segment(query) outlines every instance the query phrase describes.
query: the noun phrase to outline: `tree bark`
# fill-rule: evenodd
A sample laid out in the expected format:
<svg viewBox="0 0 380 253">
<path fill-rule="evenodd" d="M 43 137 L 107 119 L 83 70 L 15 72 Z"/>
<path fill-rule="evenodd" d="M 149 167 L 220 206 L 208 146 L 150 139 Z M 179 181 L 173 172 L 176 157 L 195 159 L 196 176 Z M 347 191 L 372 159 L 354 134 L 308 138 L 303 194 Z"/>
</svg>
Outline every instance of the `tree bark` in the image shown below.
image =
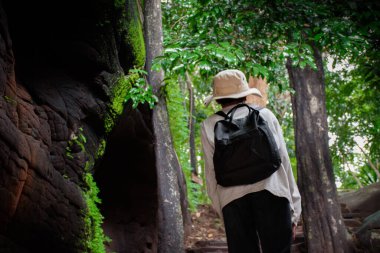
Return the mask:
<svg viewBox="0 0 380 253">
<path fill-rule="evenodd" d="M 291 60 L 288 60 L 287 65 L 290 83 L 295 92 L 292 96 L 292 102 L 294 118 L 296 147 L 298 182 L 302 198 L 303 215 L 305 236 L 308 250 L 309 253 L 320 252 L 330 253 L 331 252 L 352 252 L 352 244 L 343 221 L 340 208 L 337 197 L 337 192 L 334 180 L 332 164 L 329 152 L 327 116 L 325 102 L 325 92 L 324 75 L 321 55 L 318 49 L 314 47 L 314 55 L 318 69 L 313 71 L 310 67 L 301 68 L 292 66 Z"/>
<path fill-rule="evenodd" d="M 144 9 L 145 19 L 144 23 L 146 47 L 146 69 L 148 73 L 148 82 L 152 85 L 154 93 L 159 99 L 153 110 L 152 118 L 155 140 L 155 148 L 157 176 L 158 183 L 159 221 L 159 240 L 158 251 L 161 253 L 180 252 L 184 252 L 184 240 L 183 221 L 180 202 L 180 187 L 187 187 L 179 184 L 179 176 L 180 166 L 174 150 L 172 144 L 165 98 L 160 92 L 161 85 L 163 78 L 163 71 L 156 72 L 151 70 L 152 60 L 157 56 L 161 55 L 162 51 L 162 33 L 161 4 L 160 0 L 146 0 Z"/>
</svg>

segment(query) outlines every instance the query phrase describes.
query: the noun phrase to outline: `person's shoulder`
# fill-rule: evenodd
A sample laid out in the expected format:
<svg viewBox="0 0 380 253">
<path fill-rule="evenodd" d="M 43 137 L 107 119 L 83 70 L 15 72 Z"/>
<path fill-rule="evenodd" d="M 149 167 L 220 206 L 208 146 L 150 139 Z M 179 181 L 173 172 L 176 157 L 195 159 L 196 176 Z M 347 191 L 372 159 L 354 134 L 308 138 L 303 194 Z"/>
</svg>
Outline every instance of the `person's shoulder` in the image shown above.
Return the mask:
<svg viewBox="0 0 380 253">
<path fill-rule="evenodd" d="M 266 118 L 276 118 L 276 117 L 272 111 L 266 107 L 261 107 L 257 105 L 253 104 L 250 104 L 248 105 L 254 109 L 259 110 L 260 114 L 261 115 L 265 117 Z"/>
<path fill-rule="evenodd" d="M 203 126 L 201 127 L 206 127 L 211 125 L 215 123 L 215 121 L 218 117 L 218 115 L 214 113 L 215 114 L 213 114 L 209 116 L 204 120 L 203 120 L 201 124 Z"/>
<path fill-rule="evenodd" d="M 277 122 L 278 122 L 278 120 L 274 113 L 269 109 L 265 107 L 261 109 L 260 110 L 260 114 L 266 121 Z"/>
<path fill-rule="evenodd" d="M 272 117 L 276 118 L 273 112 L 269 109 L 265 107 L 261 109 L 260 108 L 260 113 L 263 114 L 265 114 L 271 117 Z"/>
</svg>

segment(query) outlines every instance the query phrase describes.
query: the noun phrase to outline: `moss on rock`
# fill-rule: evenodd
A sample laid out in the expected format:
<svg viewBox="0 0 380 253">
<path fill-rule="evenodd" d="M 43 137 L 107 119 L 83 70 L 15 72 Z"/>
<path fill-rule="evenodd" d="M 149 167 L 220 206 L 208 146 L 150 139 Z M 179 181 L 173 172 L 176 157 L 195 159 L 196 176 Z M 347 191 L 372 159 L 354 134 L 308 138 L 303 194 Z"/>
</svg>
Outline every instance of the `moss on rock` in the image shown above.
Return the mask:
<svg viewBox="0 0 380 253">
<path fill-rule="evenodd" d="M 137 67 L 138 68 L 144 66 L 145 62 L 146 55 L 145 50 L 145 44 L 142 30 L 142 26 L 141 23 L 137 20 L 131 20 L 129 24 L 128 23 L 127 33 L 125 37 L 126 43 L 130 45 L 131 52 L 134 59 L 133 62 L 133 66 Z"/>
<path fill-rule="evenodd" d="M 107 135 L 111 131 L 113 127 L 118 116 L 120 116 L 123 110 L 126 96 L 128 92 L 139 77 L 138 73 L 125 76 L 122 74 L 111 88 L 111 102 L 107 113 L 105 119 L 105 128 Z"/>
<path fill-rule="evenodd" d="M 115 6 L 119 13 L 120 17 L 117 28 L 122 42 L 120 47 L 120 51 L 123 52 L 123 57 L 120 58 L 120 61 L 124 70 L 127 71 L 131 68 L 140 68 L 144 66 L 146 57 L 145 44 L 143 33 L 141 15 L 142 15 L 141 10 L 142 10 L 141 5 L 139 0 L 115 0 Z"/>
<path fill-rule="evenodd" d="M 104 155 L 106 144 L 106 139 L 101 139 L 96 152 L 93 157 L 84 150 L 88 159 L 85 165 L 83 176 L 84 185 L 82 188 L 82 194 L 87 208 L 83 210 L 84 220 L 84 232 L 83 239 L 81 239 L 82 245 L 86 252 L 97 253 L 106 253 L 104 244 L 110 240 L 104 233 L 102 227 L 103 217 L 98 207 L 101 202 L 98 196 L 99 190 L 91 172 L 94 165 L 94 158 L 98 159 Z M 125 73 L 132 68 L 141 68 L 145 63 L 145 47 L 141 21 L 139 17 L 138 0 L 114 0 L 114 7 L 119 13 L 117 29 L 120 37 L 121 46 L 120 44 L 119 60 Z M 121 72 L 112 75 L 109 95 L 110 100 L 104 120 L 105 134 L 108 135 L 113 128 L 117 120 L 123 111 L 127 94 L 139 77 L 139 73 L 134 73 L 127 75 Z"/>
<path fill-rule="evenodd" d="M 119 56 L 120 62 L 125 73 L 129 71 L 129 69 L 143 67 L 145 63 L 146 52 L 142 26 L 140 16 L 141 15 L 139 6 L 140 4 L 139 0 L 114 0 L 114 6 L 118 14 L 117 30 L 119 34 L 121 41 Z M 109 105 L 104 124 L 107 135 L 111 131 L 114 126 L 118 116 L 120 116 L 123 110 L 126 96 L 129 90 L 139 77 L 138 74 L 134 74 L 126 75 L 120 74 L 116 79 L 110 90 L 111 103 Z"/>
<path fill-rule="evenodd" d="M 99 143 L 99 145 L 95 155 L 95 159 L 99 159 L 99 158 L 103 157 L 104 153 L 105 153 L 106 145 L 106 140 L 102 138 Z"/>
<path fill-rule="evenodd" d="M 92 174 L 89 170 L 93 167 L 93 163 L 88 161 L 85 167 L 85 172 L 83 176 L 83 179 L 85 183 L 85 189 L 82 193 L 87 207 L 84 211 L 84 228 L 85 232 L 84 236 L 85 238 L 84 243 L 85 252 L 98 253 L 104 253 L 106 252 L 104 244 L 111 241 L 111 239 L 105 235 L 103 229 L 102 230 L 103 217 L 98 207 L 101 202 L 100 198 L 98 196 L 99 190 L 93 178 Z"/>
</svg>

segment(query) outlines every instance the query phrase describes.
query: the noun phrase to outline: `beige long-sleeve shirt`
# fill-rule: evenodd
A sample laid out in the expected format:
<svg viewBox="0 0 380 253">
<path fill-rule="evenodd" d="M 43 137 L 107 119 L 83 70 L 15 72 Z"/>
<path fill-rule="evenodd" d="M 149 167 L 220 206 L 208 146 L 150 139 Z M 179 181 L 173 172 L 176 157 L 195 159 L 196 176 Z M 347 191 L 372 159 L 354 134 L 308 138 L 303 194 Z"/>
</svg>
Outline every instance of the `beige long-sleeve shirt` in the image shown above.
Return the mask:
<svg viewBox="0 0 380 253">
<path fill-rule="evenodd" d="M 260 110 L 260 114 L 267 123 L 273 134 L 280 153 L 282 163 L 279 169 L 269 177 L 263 180 L 253 184 L 225 187 L 218 185 L 216 181 L 213 162 L 214 146 L 214 127 L 217 121 L 224 119 L 221 116 L 214 114 L 201 123 L 201 137 L 205 162 L 205 169 L 206 185 L 207 191 L 212 203 L 213 208 L 217 211 L 220 217 L 222 217 L 222 208 L 230 202 L 247 194 L 263 190 L 267 190 L 276 196 L 288 198 L 292 212 L 292 221 L 295 225 L 299 220 L 301 212 L 301 197 L 293 175 L 288 154 L 280 125 L 277 119 L 269 109 L 264 108 Z M 246 116 L 248 112 L 247 108 L 242 107 L 237 109 L 234 118 L 240 118 Z M 234 106 L 228 106 L 222 110 L 226 113 Z M 255 108 L 254 104 L 249 106 Z"/>
</svg>

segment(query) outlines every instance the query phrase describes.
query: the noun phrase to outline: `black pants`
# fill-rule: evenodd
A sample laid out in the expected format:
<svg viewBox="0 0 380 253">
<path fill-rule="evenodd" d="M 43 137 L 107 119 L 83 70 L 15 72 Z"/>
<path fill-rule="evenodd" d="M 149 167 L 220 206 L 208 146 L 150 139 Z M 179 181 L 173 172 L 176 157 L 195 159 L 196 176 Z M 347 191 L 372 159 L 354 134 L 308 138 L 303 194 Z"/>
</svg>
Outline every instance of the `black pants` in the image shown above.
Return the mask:
<svg viewBox="0 0 380 253">
<path fill-rule="evenodd" d="M 268 191 L 262 191 L 248 194 L 227 204 L 222 210 L 223 214 L 228 245 L 229 253 L 259 253 L 261 248 L 263 253 L 289 253 L 292 240 L 292 229 L 290 207 L 287 199 L 275 196 Z"/>
</svg>

